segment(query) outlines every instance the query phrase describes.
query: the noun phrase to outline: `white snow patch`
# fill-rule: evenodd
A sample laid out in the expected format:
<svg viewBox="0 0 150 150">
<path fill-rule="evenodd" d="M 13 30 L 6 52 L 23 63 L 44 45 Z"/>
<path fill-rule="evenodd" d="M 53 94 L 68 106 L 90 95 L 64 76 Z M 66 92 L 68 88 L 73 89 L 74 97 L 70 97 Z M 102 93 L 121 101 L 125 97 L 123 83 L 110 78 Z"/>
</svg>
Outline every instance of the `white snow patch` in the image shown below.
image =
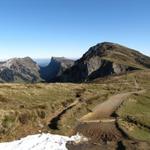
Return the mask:
<svg viewBox="0 0 150 150">
<path fill-rule="evenodd" d="M 46 134 L 42 133 L 44 134 L 31 135 L 16 141 L 3 143 L 0 143 L 0 150 L 67 150 L 66 145 L 67 142 L 69 141 L 73 141 L 77 143 L 78 142 L 83 141 L 87 141 L 87 139 L 77 134 L 77 135 L 70 137 L 57 135 L 49 134 L 50 133 Z"/>
</svg>

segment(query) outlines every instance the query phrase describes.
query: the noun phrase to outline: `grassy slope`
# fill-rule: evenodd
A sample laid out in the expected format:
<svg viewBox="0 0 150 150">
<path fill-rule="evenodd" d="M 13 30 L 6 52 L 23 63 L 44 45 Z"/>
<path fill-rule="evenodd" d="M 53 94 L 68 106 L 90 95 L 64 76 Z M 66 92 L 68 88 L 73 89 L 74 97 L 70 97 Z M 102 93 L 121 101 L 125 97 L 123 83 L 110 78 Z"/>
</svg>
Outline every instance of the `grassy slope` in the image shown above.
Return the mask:
<svg viewBox="0 0 150 150">
<path fill-rule="evenodd" d="M 128 66 L 130 66 L 141 69 L 146 69 L 146 67 L 149 63 L 150 65 L 150 61 L 149 57 L 145 56 L 140 53 L 136 51 L 120 45 L 116 45 L 112 51 L 113 52 L 107 53 L 109 54 L 105 57 L 102 58 L 110 61 L 115 62 L 119 64 L 124 64 Z"/>
<path fill-rule="evenodd" d="M 1 84 L 0 87 L 0 107 L 1 129 L 0 131 L 2 140 L 3 139 L 11 138 L 9 139 L 20 137 L 29 133 L 36 132 L 42 129 L 47 128 L 47 120 L 50 116 L 54 112 L 63 107 L 64 103 L 67 103 L 72 102 L 75 96 L 74 91 L 77 87 L 76 85 L 74 86 L 70 84 L 71 85 L 65 85 L 57 84 L 53 85 L 43 84 L 33 84 L 35 85 L 27 84 Z"/>
<path fill-rule="evenodd" d="M 150 87 L 150 71 L 138 71 L 130 74 L 120 76 L 116 76 L 100 80 L 96 80 L 95 83 L 83 84 L 0 84 L 0 141 L 7 141 L 19 138 L 26 135 L 31 134 L 37 133 L 41 131 L 57 133 L 62 134 L 69 134 L 71 130 L 76 125 L 77 119 L 86 114 L 94 107 L 98 104 L 106 100 L 110 96 L 122 92 L 130 91 L 134 91 L 143 88 L 148 90 Z M 149 121 L 150 111 L 148 108 L 150 107 L 149 98 L 150 96 L 148 92 L 142 95 L 134 95 L 127 100 L 117 112 L 119 116 L 123 119 L 124 123 L 119 122 L 120 126 L 124 129 L 135 138 L 144 139 L 148 139 L 149 131 L 145 126 L 149 125 Z M 48 127 L 49 122 L 51 117 L 64 108 L 76 100 L 76 99 L 80 99 L 80 103 L 71 109 L 66 112 L 61 118 L 58 123 L 59 130 L 50 130 Z M 130 118 L 133 118 L 143 126 L 133 123 L 136 128 L 132 128 L 132 132 L 123 126 L 130 123 L 127 119 L 127 115 L 130 115 Z M 139 87 L 136 86 L 137 83 Z"/>
<path fill-rule="evenodd" d="M 39 130 L 45 131 L 49 131 L 48 126 L 49 121 L 51 117 L 64 108 L 76 100 L 77 96 L 80 91 L 86 91 L 82 98 L 88 98 L 90 102 L 94 96 L 94 102 L 96 97 L 98 100 L 101 95 L 107 96 L 105 90 L 103 90 L 103 86 L 96 85 L 76 84 L 0 84 L 0 137 L 1 141 L 6 141 L 14 139 L 30 134 L 39 132 Z M 83 109 L 81 113 L 87 113 L 87 109 Z M 59 131 L 59 133 L 65 133 L 65 131 Z M 92 107 L 92 102 L 91 105 Z"/>
<path fill-rule="evenodd" d="M 115 77 L 111 77 L 107 79 L 107 78 L 104 80 L 99 79 L 95 80 L 95 82 L 104 83 L 110 83 L 115 86 L 120 83 L 120 82 L 123 84 L 120 84 L 120 90 L 125 92 L 127 88 L 125 89 L 124 89 L 127 85 L 135 91 L 144 89 L 145 91 L 145 93 L 141 94 L 132 94 L 123 104 L 117 111 L 116 113 L 119 117 L 118 123 L 121 129 L 125 131 L 130 137 L 140 140 L 143 140 L 150 141 L 150 92 L 149 94 L 150 86 L 150 71 L 148 70 L 143 70 L 139 71 L 136 71 L 132 73 Z"/>
<path fill-rule="evenodd" d="M 130 74 L 128 78 L 135 78 L 137 81 L 139 85 L 139 87 L 145 89 L 145 93 L 139 94 L 135 94 L 129 97 L 124 103 L 118 110 L 117 113 L 122 120 L 119 121 L 119 123 L 120 127 L 132 137 L 136 139 L 150 141 L 150 92 L 149 94 L 150 86 L 150 72 L 148 71 L 141 71 L 143 72 L 139 72 L 132 74 Z"/>
</svg>

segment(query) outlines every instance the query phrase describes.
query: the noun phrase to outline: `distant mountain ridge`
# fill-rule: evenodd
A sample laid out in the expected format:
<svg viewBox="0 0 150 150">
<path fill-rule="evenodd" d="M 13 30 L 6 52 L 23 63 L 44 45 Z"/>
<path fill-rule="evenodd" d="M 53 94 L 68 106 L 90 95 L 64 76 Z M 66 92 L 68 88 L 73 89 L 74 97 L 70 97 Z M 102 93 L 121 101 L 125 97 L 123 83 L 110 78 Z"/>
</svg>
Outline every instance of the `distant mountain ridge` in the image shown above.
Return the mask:
<svg viewBox="0 0 150 150">
<path fill-rule="evenodd" d="M 50 59 L 48 58 L 38 58 L 34 59 L 36 58 L 32 59 L 40 66 L 43 67 L 47 66 L 50 62 Z"/>
<path fill-rule="evenodd" d="M 0 82 L 25 82 L 29 83 L 46 82 L 84 82 L 96 79 L 97 78 L 104 77 L 112 75 L 116 75 L 123 74 L 130 71 L 142 69 L 150 69 L 150 57 L 146 56 L 139 52 L 121 45 L 109 42 L 104 42 L 96 45 L 92 47 L 79 59 L 75 61 L 64 57 L 53 57 L 48 60 L 47 58 L 46 62 L 51 62 L 46 66 L 41 66 L 34 61 L 30 57 L 20 58 L 15 58 L 0 62 Z M 43 64 L 43 59 L 42 62 Z"/>
</svg>

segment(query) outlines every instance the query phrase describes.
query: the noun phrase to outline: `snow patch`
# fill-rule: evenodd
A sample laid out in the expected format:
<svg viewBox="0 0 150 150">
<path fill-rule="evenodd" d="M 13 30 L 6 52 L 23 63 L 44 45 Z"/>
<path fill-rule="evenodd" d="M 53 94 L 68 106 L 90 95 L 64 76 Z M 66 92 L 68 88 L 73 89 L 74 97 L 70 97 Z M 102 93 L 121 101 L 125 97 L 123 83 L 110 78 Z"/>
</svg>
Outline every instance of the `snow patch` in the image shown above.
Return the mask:
<svg viewBox="0 0 150 150">
<path fill-rule="evenodd" d="M 0 150 L 67 150 L 66 145 L 67 142 L 69 141 L 73 141 L 77 143 L 81 141 L 87 141 L 87 139 L 82 136 L 78 135 L 78 134 L 74 136 L 70 137 L 57 135 L 49 134 L 50 133 L 46 134 L 42 133 L 44 134 L 31 135 L 16 141 L 3 143 L 0 143 Z"/>
</svg>

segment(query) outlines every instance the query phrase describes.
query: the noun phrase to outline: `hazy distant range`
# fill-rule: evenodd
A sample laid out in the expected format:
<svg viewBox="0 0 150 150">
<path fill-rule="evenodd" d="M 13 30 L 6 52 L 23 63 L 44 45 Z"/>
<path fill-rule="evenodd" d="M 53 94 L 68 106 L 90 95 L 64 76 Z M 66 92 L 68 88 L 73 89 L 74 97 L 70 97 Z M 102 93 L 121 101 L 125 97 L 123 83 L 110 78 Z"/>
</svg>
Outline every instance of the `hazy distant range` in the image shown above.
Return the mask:
<svg viewBox="0 0 150 150">
<path fill-rule="evenodd" d="M 50 63 L 51 59 L 52 58 L 33 58 L 33 59 L 38 65 L 42 67 L 46 66 Z M 79 58 L 70 58 L 68 59 L 76 60 Z M 58 58 L 59 58 L 59 57 L 58 56 Z"/>
<path fill-rule="evenodd" d="M 33 58 L 33 59 L 38 65 L 42 67 L 46 66 L 50 63 L 51 59 L 52 58 Z M 0 62 L 6 61 L 8 59 L 0 59 Z M 72 58 L 72 60 L 76 60 L 78 58 Z"/>
<path fill-rule="evenodd" d="M 38 65 L 42 67 L 46 66 L 50 63 L 51 59 L 49 58 L 35 58 L 37 59 L 32 59 L 36 62 L 37 62 Z"/>
</svg>

